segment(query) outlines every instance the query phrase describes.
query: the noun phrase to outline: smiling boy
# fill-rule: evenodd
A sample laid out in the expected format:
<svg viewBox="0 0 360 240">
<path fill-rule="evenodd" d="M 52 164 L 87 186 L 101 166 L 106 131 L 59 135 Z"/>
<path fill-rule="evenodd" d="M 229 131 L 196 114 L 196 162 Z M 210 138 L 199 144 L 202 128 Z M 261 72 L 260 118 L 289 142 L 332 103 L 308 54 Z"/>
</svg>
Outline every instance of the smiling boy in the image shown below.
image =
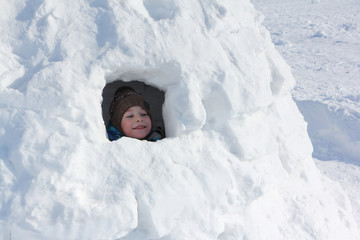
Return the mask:
<svg viewBox="0 0 360 240">
<path fill-rule="evenodd" d="M 139 106 L 133 106 L 128 109 L 124 114 L 121 123 L 121 127 L 123 131 L 126 136 L 135 138 L 139 139 L 143 139 L 144 138 L 150 133 L 152 125 L 150 117 L 148 113 L 143 109 Z"/>
<path fill-rule="evenodd" d="M 164 137 L 163 131 L 158 128 L 156 130 L 152 130 L 152 122 L 150 108 L 149 104 L 132 88 L 127 86 L 123 86 L 118 89 L 115 93 L 114 98 L 110 106 L 110 120 L 107 125 L 107 130 L 108 136 L 110 141 L 116 140 L 124 136 L 125 136 L 142 140 L 156 141 Z"/>
</svg>

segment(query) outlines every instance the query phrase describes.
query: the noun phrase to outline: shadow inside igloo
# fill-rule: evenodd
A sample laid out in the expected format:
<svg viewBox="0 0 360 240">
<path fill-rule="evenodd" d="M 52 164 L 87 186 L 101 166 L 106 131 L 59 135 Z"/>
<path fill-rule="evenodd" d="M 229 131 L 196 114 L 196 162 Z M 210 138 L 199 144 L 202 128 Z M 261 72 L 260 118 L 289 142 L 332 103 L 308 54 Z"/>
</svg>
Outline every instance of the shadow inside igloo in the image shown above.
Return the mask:
<svg viewBox="0 0 360 240">
<path fill-rule="evenodd" d="M 121 80 L 118 80 L 113 82 L 109 83 L 104 87 L 102 95 L 103 99 L 102 104 L 102 115 L 105 127 L 110 119 L 110 112 L 109 114 L 110 105 L 114 97 L 115 92 L 119 87 L 126 86 L 130 86 L 138 93 L 150 104 L 150 112 L 151 110 L 153 128 L 159 127 L 165 131 L 165 128 L 162 113 L 162 107 L 164 102 L 165 96 L 165 92 L 152 86 L 147 85 L 143 82 L 135 80 L 136 81 L 125 82 Z"/>
</svg>

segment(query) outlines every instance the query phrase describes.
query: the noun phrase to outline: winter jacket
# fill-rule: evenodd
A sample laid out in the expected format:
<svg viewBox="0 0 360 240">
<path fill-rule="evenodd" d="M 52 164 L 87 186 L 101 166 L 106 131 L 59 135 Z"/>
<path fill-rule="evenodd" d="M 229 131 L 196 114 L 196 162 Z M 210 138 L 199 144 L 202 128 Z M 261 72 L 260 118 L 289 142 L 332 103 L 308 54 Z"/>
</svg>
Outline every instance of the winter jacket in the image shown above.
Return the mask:
<svg viewBox="0 0 360 240">
<path fill-rule="evenodd" d="M 120 138 L 124 136 L 124 135 L 113 126 L 110 120 L 109 120 L 106 126 L 106 128 L 109 140 L 112 141 L 118 140 Z M 153 141 L 153 142 L 161 139 L 165 137 L 164 131 L 163 131 L 161 127 L 157 127 L 156 129 L 152 129 L 152 130 L 149 135 L 144 138 L 143 140 Z"/>
</svg>

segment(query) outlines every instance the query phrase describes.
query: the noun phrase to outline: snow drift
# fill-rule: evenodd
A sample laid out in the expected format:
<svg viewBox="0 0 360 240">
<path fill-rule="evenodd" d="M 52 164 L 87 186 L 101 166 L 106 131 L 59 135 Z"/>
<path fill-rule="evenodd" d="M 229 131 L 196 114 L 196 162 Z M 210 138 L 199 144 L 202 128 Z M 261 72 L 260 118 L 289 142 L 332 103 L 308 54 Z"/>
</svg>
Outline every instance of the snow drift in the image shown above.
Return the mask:
<svg viewBox="0 0 360 240">
<path fill-rule="evenodd" d="M 311 158 L 312 147 L 306 132 L 306 124 L 289 94 L 294 82 L 288 66 L 274 49 L 268 33 L 261 25 L 262 17 L 248 1 L 190 1 L 175 0 L 111 1 L 48 1 L 27 0 L 1 4 L 1 32 L 0 77 L 0 172 L 0 229 L 4 239 L 247 239 L 355 239 L 358 233 L 349 201 L 339 187 L 320 175 Z M 102 92 L 106 84 L 120 79 L 127 82 L 136 80 L 155 87 L 165 92 L 163 115 L 168 138 L 155 143 L 126 138 L 111 143 L 107 139 L 101 111 Z"/>
</svg>

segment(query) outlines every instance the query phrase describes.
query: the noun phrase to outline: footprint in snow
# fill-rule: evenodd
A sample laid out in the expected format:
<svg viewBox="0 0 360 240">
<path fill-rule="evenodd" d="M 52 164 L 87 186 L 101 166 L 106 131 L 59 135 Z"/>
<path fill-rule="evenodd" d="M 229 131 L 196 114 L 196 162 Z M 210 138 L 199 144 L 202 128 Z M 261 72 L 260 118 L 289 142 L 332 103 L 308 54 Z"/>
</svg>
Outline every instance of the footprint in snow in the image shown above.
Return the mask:
<svg viewBox="0 0 360 240">
<path fill-rule="evenodd" d="M 162 19 L 172 19 L 175 15 L 176 12 L 178 8 L 174 1 L 175 0 L 143 0 L 143 3 L 150 16 L 156 21 L 158 21 Z"/>
</svg>

